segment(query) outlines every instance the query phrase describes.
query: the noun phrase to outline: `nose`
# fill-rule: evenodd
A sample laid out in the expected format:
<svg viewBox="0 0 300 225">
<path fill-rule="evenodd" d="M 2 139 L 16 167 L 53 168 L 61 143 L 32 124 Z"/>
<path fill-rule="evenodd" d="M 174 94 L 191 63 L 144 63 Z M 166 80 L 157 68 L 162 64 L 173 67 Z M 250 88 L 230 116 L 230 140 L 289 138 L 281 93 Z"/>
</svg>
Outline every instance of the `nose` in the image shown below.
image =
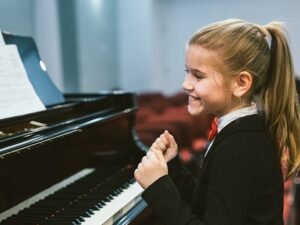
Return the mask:
<svg viewBox="0 0 300 225">
<path fill-rule="evenodd" d="M 183 90 L 188 91 L 192 91 L 193 90 L 193 86 L 189 79 L 189 77 L 188 73 L 185 77 L 184 82 L 183 80 L 182 86 Z"/>
</svg>

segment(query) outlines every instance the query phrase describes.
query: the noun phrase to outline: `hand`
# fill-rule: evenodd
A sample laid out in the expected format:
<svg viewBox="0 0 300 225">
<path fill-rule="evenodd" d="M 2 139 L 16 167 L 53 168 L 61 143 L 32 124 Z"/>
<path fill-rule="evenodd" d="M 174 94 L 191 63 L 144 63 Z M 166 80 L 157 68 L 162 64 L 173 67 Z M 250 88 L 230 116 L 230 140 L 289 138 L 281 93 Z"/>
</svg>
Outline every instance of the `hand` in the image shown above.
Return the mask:
<svg viewBox="0 0 300 225">
<path fill-rule="evenodd" d="M 146 156 L 143 157 L 141 162 L 138 166 L 134 173 L 135 178 L 140 185 L 145 189 L 147 188 L 158 179 L 163 176 L 168 174 L 168 168 L 164 158 L 162 152 L 158 151 L 148 151 Z"/>
<path fill-rule="evenodd" d="M 150 148 L 150 151 L 154 151 L 153 150 L 162 152 L 166 162 L 168 162 L 176 156 L 178 152 L 178 147 L 173 136 L 166 130 L 163 134 L 161 134 L 159 138 L 157 138 Z"/>
</svg>

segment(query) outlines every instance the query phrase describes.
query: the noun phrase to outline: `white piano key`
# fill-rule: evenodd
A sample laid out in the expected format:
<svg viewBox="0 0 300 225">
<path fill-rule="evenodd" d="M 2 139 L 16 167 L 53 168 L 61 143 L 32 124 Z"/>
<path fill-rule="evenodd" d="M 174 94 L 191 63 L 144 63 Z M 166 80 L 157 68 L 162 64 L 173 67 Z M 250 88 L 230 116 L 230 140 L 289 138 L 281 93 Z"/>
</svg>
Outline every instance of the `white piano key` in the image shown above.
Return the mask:
<svg viewBox="0 0 300 225">
<path fill-rule="evenodd" d="M 128 188 L 123 190 L 123 192 L 117 196 L 110 202 L 109 202 L 102 208 L 98 210 L 94 211 L 94 215 L 85 218 L 85 222 L 82 223 L 82 225 L 111 225 L 115 222 L 123 215 L 133 207 L 137 202 L 141 200 L 140 196 L 143 191 L 143 188 L 136 182 L 132 183 L 134 184 L 130 184 Z"/>
<path fill-rule="evenodd" d="M 50 195 L 76 181 L 86 176 L 94 171 L 96 169 L 90 168 L 86 168 L 56 184 L 45 190 L 22 202 L 19 204 L 7 210 L 0 214 L 0 222 L 26 208 Z"/>
</svg>

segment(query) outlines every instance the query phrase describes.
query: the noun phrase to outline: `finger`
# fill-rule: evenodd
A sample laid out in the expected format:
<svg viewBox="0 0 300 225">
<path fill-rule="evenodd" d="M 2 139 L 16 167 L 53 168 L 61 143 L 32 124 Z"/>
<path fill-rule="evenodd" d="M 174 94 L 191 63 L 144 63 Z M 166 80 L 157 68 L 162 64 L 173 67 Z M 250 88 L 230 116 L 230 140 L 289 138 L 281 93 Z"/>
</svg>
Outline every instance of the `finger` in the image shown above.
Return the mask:
<svg viewBox="0 0 300 225">
<path fill-rule="evenodd" d="M 166 138 L 164 133 L 160 135 L 160 138 L 164 145 L 167 146 L 169 143 L 168 139 Z"/>
<path fill-rule="evenodd" d="M 150 147 L 149 150 L 153 150 L 151 149 L 155 148 L 154 142 Z"/>
<path fill-rule="evenodd" d="M 142 163 L 146 163 L 147 159 L 147 156 L 144 156 L 141 161 Z"/>
<path fill-rule="evenodd" d="M 163 154 L 161 151 L 156 151 L 154 152 L 156 156 L 159 161 L 165 161 Z"/>
<path fill-rule="evenodd" d="M 138 169 L 135 169 L 134 173 L 135 177 L 137 173 L 138 175 Z"/>
<path fill-rule="evenodd" d="M 156 147 L 157 145 L 157 138 L 152 144 L 150 148 L 154 147 L 158 148 Z"/>
<path fill-rule="evenodd" d="M 166 137 L 169 141 L 171 149 L 172 148 L 176 148 L 177 146 L 176 142 L 173 136 L 172 136 L 166 129 L 164 133 Z"/>
<path fill-rule="evenodd" d="M 157 157 L 155 153 L 156 152 L 158 151 L 156 150 L 148 152 L 147 153 L 147 157 L 150 159 L 148 160 L 157 159 Z"/>
<path fill-rule="evenodd" d="M 159 148 L 158 148 L 155 146 L 151 146 L 148 152 L 151 151 L 160 151 Z"/>
<path fill-rule="evenodd" d="M 161 139 L 162 138 L 158 138 L 156 143 L 162 151 L 166 150 L 166 146 L 165 145 Z"/>
<path fill-rule="evenodd" d="M 139 171 L 137 167 L 134 172 L 134 176 L 135 178 L 139 183 L 139 181 L 141 177 L 140 171 Z"/>
<path fill-rule="evenodd" d="M 156 142 L 152 144 L 151 148 L 158 150 L 160 150 L 160 148 Z"/>
<path fill-rule="evenodd" d="M 143 164 L 141 163 L 139 163 L 137 168 L 140 172 L 142 170 L 143 166 Z"/>
<path fill-rule="evenodd" d="M 159 137 L 155 140 L 155 144 L 160 145 L 158 144 L 162 143 L 162 141 L 160 137 Z"/>
<path fill-rule="evenodd" d="M 171 140 L 173 136 L 170 134 L 168 130 L 165 130 L 164 133 L 163 133 L 168 140 L 169 142 Z"/>
</svg>

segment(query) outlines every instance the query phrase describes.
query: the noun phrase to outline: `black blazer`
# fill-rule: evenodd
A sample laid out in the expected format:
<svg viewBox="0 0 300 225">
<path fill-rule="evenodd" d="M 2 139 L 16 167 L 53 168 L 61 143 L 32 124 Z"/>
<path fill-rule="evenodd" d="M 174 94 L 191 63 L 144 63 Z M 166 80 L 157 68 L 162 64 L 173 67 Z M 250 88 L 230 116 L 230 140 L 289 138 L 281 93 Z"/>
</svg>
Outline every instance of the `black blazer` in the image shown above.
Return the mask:
<svg viewBox="0 0 300 225">
<path fill-rule="evenodd" d="M 239 118 L 223 128 L 217 136 L 202 164 L 199 175 L 195 178 L 180 164 L 178 157 L 169 162 L 169 175 L 163 176 L 147 188 L 142 195 L 143 199 L 148 203 L 163 224 L 168 225 L 197 225 L 283 225 L 283 178 L 279 159 L 275 142 L 265 130 L 264 121 L 262 116 L 254 115 Z"/>
</svg>

